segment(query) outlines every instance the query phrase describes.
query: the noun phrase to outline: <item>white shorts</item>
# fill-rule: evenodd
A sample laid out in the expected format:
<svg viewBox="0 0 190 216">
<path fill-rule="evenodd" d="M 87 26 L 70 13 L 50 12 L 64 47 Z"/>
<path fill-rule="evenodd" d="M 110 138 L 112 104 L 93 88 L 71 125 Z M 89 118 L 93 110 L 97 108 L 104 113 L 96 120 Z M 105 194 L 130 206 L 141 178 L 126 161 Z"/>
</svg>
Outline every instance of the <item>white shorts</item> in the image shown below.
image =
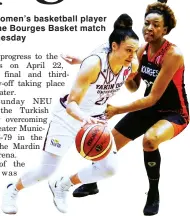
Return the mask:
<svg viewBox="0 0 190 216">
<path fill-rule="evenodd" d="M 75 119 L 67 113 L 65 108 L 60 104 L 58 104 L 55 111 L 54 111 L 52 119 L 49 125 L 49 126 L 44 144 L 43 150 L 50 153 L 60 156 L 62 156 L 66 153 L 67 153 L 69 149 L 73 144 L 75 140 L 75 137 L 80 128 L 81 128 L 82 124 L 81 122 Z"/>
</svg>

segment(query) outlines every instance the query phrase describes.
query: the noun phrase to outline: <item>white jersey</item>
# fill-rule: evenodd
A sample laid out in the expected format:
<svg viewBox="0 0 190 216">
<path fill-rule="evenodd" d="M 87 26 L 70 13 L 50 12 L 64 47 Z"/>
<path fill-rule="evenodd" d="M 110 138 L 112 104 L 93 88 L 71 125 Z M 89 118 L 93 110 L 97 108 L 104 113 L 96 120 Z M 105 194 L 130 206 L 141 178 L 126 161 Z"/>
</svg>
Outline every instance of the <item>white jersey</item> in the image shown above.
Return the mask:
<svg viewBox="0 0 190 216">
<path fill-rule="evenodd" d="M 127 67 L 123 67 L 117 75 L 114 74 L 109 64 L 108 57 L 108 53 L 104 52 L 100 52 L 102 53 L 91 54 L 97 56 L 100 58 L 100 62 L 101 68 L 99 74 L 99 75 L 96 81 L 90 85 L 84 97 L 79 106 L 82 111 L 91 116 L 94 116 L 103 114 L 106 108 L 108 99 L 110 99 L 117 92 L 118 92 L 131 72 L 131 66 Z"/>
<path fill-rule="evenodd" d="M 97 55 L 100 59 L 101 65 L 101 69 L 98 76 L 96 81 L 90 85 L 84 97 L 79 106 L 81 110 L 87 114 L 87 115 L 96 117 L 101 119 L 105 119 L 104 112 L 106 108 L 108 99 L 112 97 L 116 92 L 118 92 L 131 72 L 131 66 L 127 67 L 123 67 L 117 75 L 114 74 L 111 69 L 108 60 L 108 52 L 102 52 L 100 53 L 95 53 L 91 55 Z M 82 123 L 74 118 L 66 112 L 66 108 L 68 95 L 60 99 L 60 103 L 58 103 L 53 112 L 53 118 L 52 118 L 44 146 L 44 150 L 53 154 L 61 156 L 65 154 L 75 141 L 75 137 L 82 125 Z M 112 146 L 115 148 L 115 145 Z"/>
</svg>

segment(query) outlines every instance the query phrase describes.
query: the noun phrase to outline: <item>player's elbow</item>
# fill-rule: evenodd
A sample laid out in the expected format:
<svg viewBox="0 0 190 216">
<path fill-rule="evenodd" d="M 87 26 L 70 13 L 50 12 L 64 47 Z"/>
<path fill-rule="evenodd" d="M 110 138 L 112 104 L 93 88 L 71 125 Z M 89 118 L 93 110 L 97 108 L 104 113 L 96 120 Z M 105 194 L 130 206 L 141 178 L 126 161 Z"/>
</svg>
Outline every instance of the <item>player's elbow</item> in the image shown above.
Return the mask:
<svg viewBox="0 0 190 216">
<path fill-rule="evenodd" d="M 138 87 L 139 89 L 139 85 L 137 85 L 137 83 L 135 81 L 131 80 L 129 82 L 128 80 L 125 84 L 125 86 L 128 90 L 129 91 L 132 93 L 136 91 L 137 91 Z"/>
<path fill-rule="evenodd" d="M 132 88 L 129 90 L 131 93 L 136 92 L 139 88 L 139 86 L 135 85 L 134 84 L 133 88 Z"/>
<path fill-rule="evenodd" d="M 151 105 L 152 106 L 153 106 L 157 103 L 160 98 L 159 96 L 154 94 L 151 94 L 148 96 L 149 100 L 149 104 L 148 102 L 150 108 Z"/>
<path fill-rule="evenodd" d="M 133 93 L 137 91 L 138 89 L 138 87 L 133 88 L 128 89 L 129 91 L 129 92 Z"/>
</svg>

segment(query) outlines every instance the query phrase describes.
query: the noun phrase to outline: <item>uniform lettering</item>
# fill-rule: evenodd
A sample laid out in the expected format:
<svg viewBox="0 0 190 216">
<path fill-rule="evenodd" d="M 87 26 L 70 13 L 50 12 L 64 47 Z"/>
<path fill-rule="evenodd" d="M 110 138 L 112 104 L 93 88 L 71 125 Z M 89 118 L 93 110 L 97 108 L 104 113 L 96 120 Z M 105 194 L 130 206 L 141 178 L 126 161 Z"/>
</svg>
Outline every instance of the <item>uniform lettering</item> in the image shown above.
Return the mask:
<svg viewBox="0 0 190 216">
<path fill-rule="evenodd" d="M 111 84 L 107 85 L 96 85 L 96 89 L 106 90 L 111 89 L 112 89 L 114 88 L 114 84 Z"/>
<path fill-rule="evenodd" d="M 157 76 L 159 71 L 155 69 L 152 69 L 148 67 L 144 66 L 141 67 L 141 72 L 145 74 L 147 74 L 151 76 L 156 77 Z"/>
</svg>

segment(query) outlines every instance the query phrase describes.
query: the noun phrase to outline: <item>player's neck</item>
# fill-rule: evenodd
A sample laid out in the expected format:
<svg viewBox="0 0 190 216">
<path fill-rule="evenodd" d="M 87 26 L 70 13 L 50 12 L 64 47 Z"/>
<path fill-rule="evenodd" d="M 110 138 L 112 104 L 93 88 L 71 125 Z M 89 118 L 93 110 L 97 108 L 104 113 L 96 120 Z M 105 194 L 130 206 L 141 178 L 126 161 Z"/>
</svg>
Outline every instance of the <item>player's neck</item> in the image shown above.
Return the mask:
<svg viewBox="0 0 190 216">
<path fill-rule="evenodd" d="M 149 43 L 151 55 L 155 54 L 161 47 L 164 43 L 164 42 L 167 40 L 163 38 L 158 41 L 153 42 Z"/>
</svg>

